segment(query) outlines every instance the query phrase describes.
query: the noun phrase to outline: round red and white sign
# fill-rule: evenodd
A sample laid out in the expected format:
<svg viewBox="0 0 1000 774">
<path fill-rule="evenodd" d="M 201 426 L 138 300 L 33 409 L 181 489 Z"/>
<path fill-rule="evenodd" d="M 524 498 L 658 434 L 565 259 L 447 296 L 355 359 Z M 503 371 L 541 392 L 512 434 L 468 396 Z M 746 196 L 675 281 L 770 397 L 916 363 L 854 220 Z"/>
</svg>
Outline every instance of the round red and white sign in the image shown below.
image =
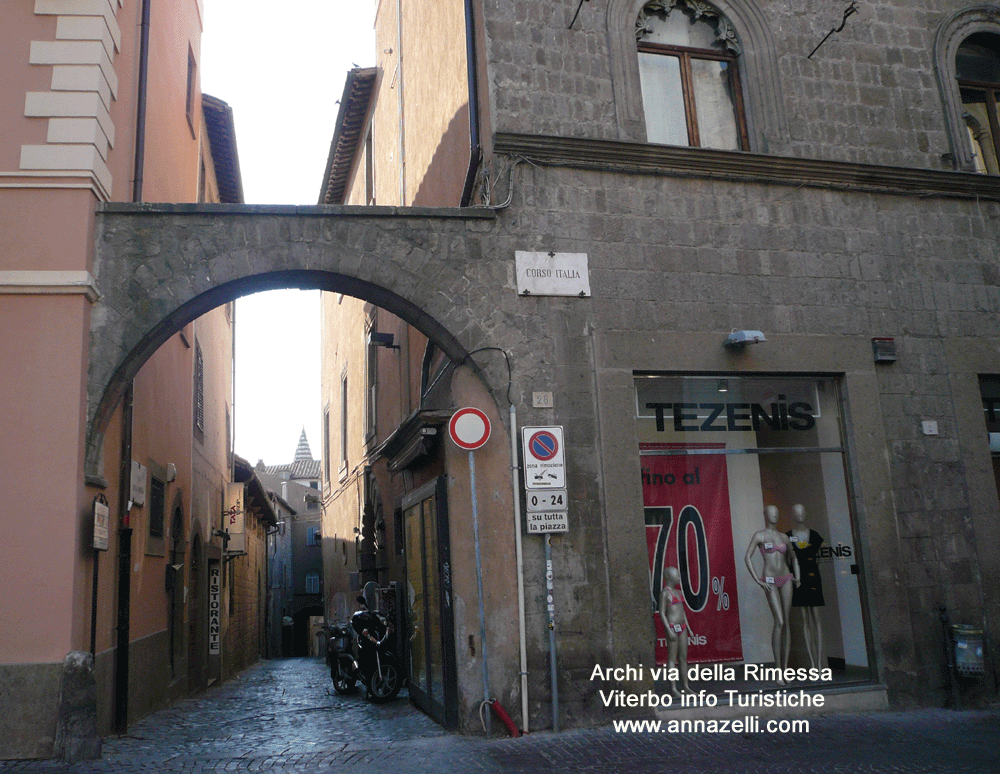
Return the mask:
<svg viewBox="0 0 1000 774">
<path fill-rule="evenodd" d="M 491 431 L 491 424 L 485 413 L 477 408 L 467 407 L 456 411 L 450 419 L 448 427 L 450 436 L 456 445 L 465 450 L 472 451 L 481 447 L 488 441 Z"/>
</svg>

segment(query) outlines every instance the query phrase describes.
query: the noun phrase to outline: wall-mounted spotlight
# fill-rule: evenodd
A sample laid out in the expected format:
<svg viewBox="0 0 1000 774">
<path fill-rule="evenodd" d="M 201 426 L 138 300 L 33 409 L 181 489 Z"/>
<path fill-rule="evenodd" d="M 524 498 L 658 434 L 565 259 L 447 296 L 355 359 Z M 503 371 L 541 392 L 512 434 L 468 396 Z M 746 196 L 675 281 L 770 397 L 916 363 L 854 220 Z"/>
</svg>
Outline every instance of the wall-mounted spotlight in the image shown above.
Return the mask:
<svg viewBox="0 0 1000 774">
<path fill-rule="evenodd" d="M 748 344 L 754 344 L 767 341 L 764 335 L 760 330 L 738 330 L 734 329 L 727 337 L 723 343 L 725 347 L 737 349 L 742 349 Z"/>
<path fill-rule="evenodd" d="M 371 331 L 368 338 L 368 343 L 371 345 L 382 347 L 389 349 L 400 349 L 400 346 L 394 344 L 394 334 L 388 333 L 382 333 Z"/>
<path fill-rule="evenodd" d="M 724 379 L 719 379 L 717 387 L 718 392 L 728 392 L 728 381 Z"/>
</svg>

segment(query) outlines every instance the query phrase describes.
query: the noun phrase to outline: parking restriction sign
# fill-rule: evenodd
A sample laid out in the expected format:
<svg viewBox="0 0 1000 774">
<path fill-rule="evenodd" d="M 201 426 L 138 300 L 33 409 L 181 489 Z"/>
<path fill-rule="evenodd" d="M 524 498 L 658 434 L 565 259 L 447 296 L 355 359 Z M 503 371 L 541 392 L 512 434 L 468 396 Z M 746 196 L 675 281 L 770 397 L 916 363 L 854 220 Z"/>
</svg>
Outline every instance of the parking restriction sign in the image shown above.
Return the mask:
<svg viewBox="0 0 1000 774">
<path fill-rule="evenodd" d="M 522 427 L 522 436 L 524 463 L 524 484 L 527 489 L 565 489 L 565 461 L 563 447 L 563 429 L 560 425 L 549 427 Z"/>
</svg>

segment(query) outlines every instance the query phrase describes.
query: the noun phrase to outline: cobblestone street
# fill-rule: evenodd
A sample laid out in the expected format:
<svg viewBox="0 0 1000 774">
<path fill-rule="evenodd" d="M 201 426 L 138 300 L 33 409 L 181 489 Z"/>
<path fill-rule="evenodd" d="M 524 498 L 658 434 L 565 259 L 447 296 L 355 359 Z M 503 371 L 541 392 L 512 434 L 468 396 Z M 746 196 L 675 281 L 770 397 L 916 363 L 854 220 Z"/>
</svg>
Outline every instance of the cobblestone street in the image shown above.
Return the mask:
<svg viewBox="0 0 1000 774">
<path fill-rule="evenodd" d="M 534 734 L 522 739 L 486 739 L 448 733 L 401 698 L 386 706 L 371 705 L 360 696 L 337 697 L 321 660 L 291 659 L 261 662 L 230 682 L 135 723 L 127 737 L 105 739 L 103 759 L 71 765 L 54 761 L 0 761 L 0 773 L 73 772 L 78 774 L 151 771 L 162 772 L 432 772 L 442 774 L 491 771 L 518 774 L 552 771 L 705 774 L 739 772 L 754 774 L 794 772 L 868 772 L 908 774 L 1000 773 L 1000 712 L 925 710 L 812 719 L 809 734 L 781 736 L 762 733 L 747 735 L 616 733 L 610 728 Z"/>
</svg>

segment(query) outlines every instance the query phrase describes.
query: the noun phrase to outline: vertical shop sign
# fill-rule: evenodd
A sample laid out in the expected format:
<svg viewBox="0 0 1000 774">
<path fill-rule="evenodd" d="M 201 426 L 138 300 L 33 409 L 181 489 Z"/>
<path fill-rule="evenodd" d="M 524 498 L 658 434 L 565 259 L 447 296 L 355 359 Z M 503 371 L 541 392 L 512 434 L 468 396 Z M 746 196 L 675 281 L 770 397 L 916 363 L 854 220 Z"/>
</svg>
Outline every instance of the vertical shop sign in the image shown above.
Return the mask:
<svg viewBox="0 0 1000 774">
<path fill-rule="evenodd" d="M 656 635 L 656 659 L 658 664 L 667 664 L 667 638 L 658 611 L 664 568 L 678 567 L 689 625 L 695 636 L 689 642 L 688 659 L 690 663 L 736 661 L 743 659 L 726 460 L 725 454 L 702 454 L 642 455 L 641 465 L 647 544 L 650 564 L 652 605 Z M 649 443 L 640 445 L 640 452 L 724 448 L 717 444 L 683 444 Z"/>
<path fill-rule="evenodd" d="M 102 494 L 97 496 L 93 503 L 93 515 L 94 519 L 93 538 L 93 548 L 96 550 L 108 550 L 109 534 L 109 525 L 110 509 Z"/>
<path fill-rule="evenodd" d="M 219 563 L 215 562 L 210 565 L 209 574 L 209 594 L 208 629 L 209 655 L 216 655 L 220 654 L 221 634 L 221 572 Z"/>
<path fill-rule="evenodd" d="M 224 527 L 229 536 L 225 548 L 226 552 L 230 554 L 246 552 L 245 533 L 244 485 L 240 483 L 228 483 L 226 487 L 225 509 L 223 513 Z"/>
</svg>

